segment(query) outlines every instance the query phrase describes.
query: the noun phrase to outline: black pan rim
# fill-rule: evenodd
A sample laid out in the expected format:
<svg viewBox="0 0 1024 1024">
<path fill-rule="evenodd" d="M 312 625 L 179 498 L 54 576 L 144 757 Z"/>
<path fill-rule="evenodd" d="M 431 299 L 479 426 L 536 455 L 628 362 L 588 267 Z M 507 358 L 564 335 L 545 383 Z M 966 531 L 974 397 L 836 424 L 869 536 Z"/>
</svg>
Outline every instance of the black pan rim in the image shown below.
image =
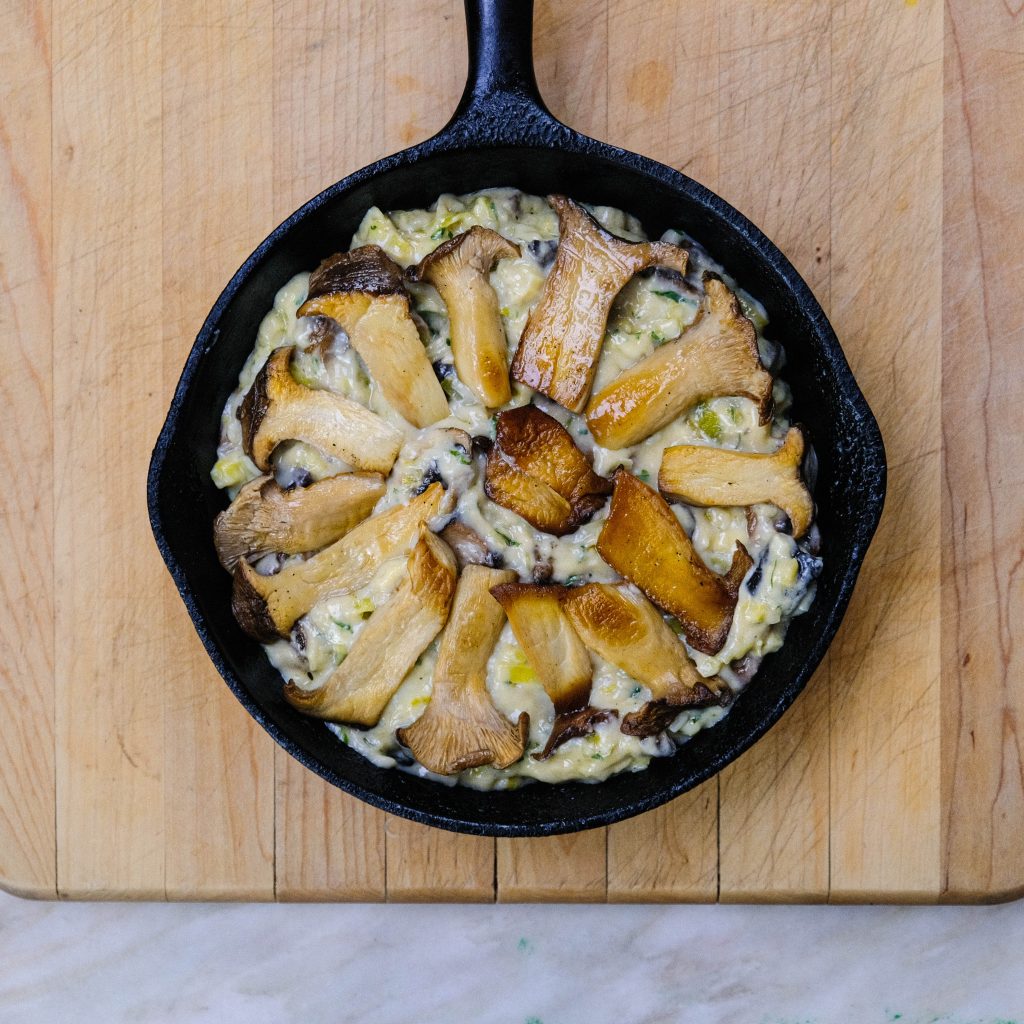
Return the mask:
<svg viewBox="0 0 1024 1024">
<path fill-rule="evenodd" d="M 716 757 L 653 794 L 581 817 L 514 823 L 487 822 L 425 810 L 382 797 L 345 777 L 287 736 L 261 708 L 242 679 L 227 664 L 190 587 L 184 569 L 167 540 L 159 492 L 160 479 L 178 428 L 180 412 L 202 357 L 217 343 L 219 321 L 246 279 L 285 234 L 331 199 L 382 173 L 438 153 L 473 153 L 489 146 L 462 133 L 454 120 L 435 137 L 355 171 L 315 196 L 273 230 L 236 271 L 207 316 L 186 361 L 153 452 L 147 480 L 147 506 L 156 544 L 208 655 L 235 697 L 278 745 L 327 782 L 385 812 L 424 824 L 466 834 L 502 837 L 548 836 L 610 825 L 662 805 L 714 776 L 763 736 L 795 701 L 828 649 L 850 601 L 863 559 L 881 517 L 886 487 L 884 446 L 878 425 L 854 377 L 834 331 L 816 298 L 784 254 L 748 219 L 714 193 L 677 170 L 643 156 L 590 138 L 550 119 L 548 147 L 585 158 L 598 158 L 645 175 L 687 196 L 745 238 L 765 263 L 778 277 L 812 323 L 817 345 L 857 418 L 861 444 L 880 472 L 876 487 L 866 495 L 851 540 L 851 558 L 837 576 L 837 593 L 820 630 L 808 648 L 799 668 L 780 689 L 774 704 L 749 730 Z M 500 141 L 490 148 L 521 148 L 540 144 L 527 133 L 521 142 Z M 579 787 L 587 784 L 569 781 L 556 787 Z M 493 792 L 492 799 L 502 800 L 501 792 Z"/>
</svg>

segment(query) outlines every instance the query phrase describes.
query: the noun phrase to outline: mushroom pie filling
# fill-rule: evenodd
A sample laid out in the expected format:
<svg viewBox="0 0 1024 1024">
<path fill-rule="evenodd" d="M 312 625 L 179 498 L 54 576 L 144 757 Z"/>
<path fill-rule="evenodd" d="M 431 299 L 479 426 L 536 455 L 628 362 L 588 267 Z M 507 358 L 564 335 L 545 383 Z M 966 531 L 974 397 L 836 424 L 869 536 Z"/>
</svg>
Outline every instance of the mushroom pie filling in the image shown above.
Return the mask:
<svg viewBox="0 0 1024 1024">
<path fill-rule="evenodd" d="M 599 781 L 624 770 L 638 771 L 722 718 L 765 657 L 783 644 L 789 619 L 810 607 L 821 566 L 811 493 L 815 460 L 804 430 L 791 423 L 782 347 L 764 337 L 765 313 L 696 242 L 673 230 L 650 242 L 636 218 L 615 209 L 494 188 L 462 197 L 442 195 L 429 210 L 367 211 L 350 247 L 281 287 L 224 410 L 214 480 L 233 499 L 213 527 L 218 556 L 233 578 L 233 609 L 242 628 L 260 641 L 284 679 L 284 698 L 378 765 L 482 789 L 510 789 L 527 782 Z"/>
</svg>

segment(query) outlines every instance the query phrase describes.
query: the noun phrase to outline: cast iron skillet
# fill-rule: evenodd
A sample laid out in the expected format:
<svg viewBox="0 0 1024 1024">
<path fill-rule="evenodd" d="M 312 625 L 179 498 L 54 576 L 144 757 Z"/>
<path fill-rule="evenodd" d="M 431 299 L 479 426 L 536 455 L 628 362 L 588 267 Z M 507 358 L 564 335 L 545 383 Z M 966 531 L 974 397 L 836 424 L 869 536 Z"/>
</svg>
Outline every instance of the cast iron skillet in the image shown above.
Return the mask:
<svg viewBox="0 0 1024 1024">
<path fill-rule="evenodd" d="M 583 136 L 554 119 L 541 100 L 532 69 L 532 0 L 466 0 L 470 73 L 466 90 L 450 123 L 434 138 L 354 173 L 315 197 L 272 232 L 240 268 L 216 302 L 192 348 L 154 451 L 148 479 L 148 505 L 156 542 L 210 656 L 239 701 L 285 750 L 331 783 L 386 811 L 445 829 L 488 835 L 521 836 L 556 834 L 608 824 L 656 807 L 712 776 L 757 740 L 798 696 L 839 626 L 883 505 L 886 469 L 880 432 L 820 305 L 784 256 L 753 224 L 706 188 L 667 166 Z M 619 775 L 601 784 L 533 785 L 506 793 L 486 793 L 424 781 L 399 771 L 379 769 L 338 741 L 321 722 L 304 717 L 282 701 L 282 681 L 257 643 L 242 634 L 230 611 L 230 578 L 219 565 L 212 544 L 212 520 L 226 502 L 210 480 L 221 410 L 277 289 L 292 276 L 347 245 L 366 208 L 423 208 L 444 192 L 463 193 L 489 186 L 512 186 L 540 195 L 563 191 L 579 200 L 618 207 L 639 216 L 652 238 L 675 226 L 700 241 L 768 309 L 770 334 L 785 343 L 797 417 L 810 428 L 820 462 L 816 492 L 825 566 L 811 611 L 792 621 L 784 648 L 765 660 L 757 676 L 719 725 L 698 735 L 670 758 L 655 759 L 644 772 Z"/>
</svg>

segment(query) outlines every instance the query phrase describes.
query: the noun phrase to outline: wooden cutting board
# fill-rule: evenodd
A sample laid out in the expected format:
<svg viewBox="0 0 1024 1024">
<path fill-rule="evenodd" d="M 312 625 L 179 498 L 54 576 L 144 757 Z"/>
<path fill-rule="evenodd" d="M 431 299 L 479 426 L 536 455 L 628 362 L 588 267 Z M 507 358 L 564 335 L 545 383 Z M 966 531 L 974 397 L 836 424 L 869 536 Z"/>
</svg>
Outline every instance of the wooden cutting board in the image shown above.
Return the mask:
<svg viewBox="0 0 1024 1024">
<path fill-rule="evenodd" d="M 594 0 L 539 3 L 536 39 L 540 85 L 553 111 L 580 130 L 671 163 L 724 195 L 780 243 L 824 303 L 884 432 L 891 470 L 887 509 L 839 639 L 804 695 L 764 740 L 716 779 L 658 811 L 604 830 L 555 839 L 501 840 L 455 836 L 384 815 L 330 788 L 281 752 L 241 709 L 207 661 L 149 535 L 144 488 L 148 456 L 191 341 L 220 288 L 251 249 L 297 205 L 342 175 L 434 132 L 453 110 L 466 70 L 459 0 L 392 3 L 309 0 L 12 0 L 0 6 L 0 336 L 8 361 L 0 378 L 0 465 L 8 487 L 0 503 L 0 881 L 15 893 L 54 898 L 422 900 L 982 901 L 1024 893 L 1024 633 L 1023 412 L 1024 20 L 1018 0 L 847 0 Z"/>
</svg>

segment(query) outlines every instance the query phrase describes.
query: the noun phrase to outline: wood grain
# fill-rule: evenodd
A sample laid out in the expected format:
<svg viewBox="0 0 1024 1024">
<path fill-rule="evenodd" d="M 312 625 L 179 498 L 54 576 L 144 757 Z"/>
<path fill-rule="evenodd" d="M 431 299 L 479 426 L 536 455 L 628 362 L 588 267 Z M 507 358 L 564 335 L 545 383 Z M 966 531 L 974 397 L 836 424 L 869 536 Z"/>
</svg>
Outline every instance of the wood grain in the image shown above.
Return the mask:
<svg viewBox="0 0 1024 1024">
<path fill-rule="evenodd" d="M 781 247 L 827 309 L 830 302 L 830 123 L 821 113 L 830 106 L 832 2 L 799 0 L 768 5 L 738 2 L 721 5 L 720 49 L 719 188 Z M 829 881 L 829 745 L 818 740 L 828 729 L 830 667 L 827 658 L 802 696 L 762 741 L 720 775 L 720 898 L 724 901 L 826 899 Z"/>
<path fill-rule="evenodd" d="M 217 12 L 204 0 L 186 0 L 162 7 L 163 311 L 163 400 L 168 403 L 196 329 L 217 297 L 221 268 L 240 265 L 257 239 L 272 227 L 272 164 L 267 158 L 266 126 L 271 122 L 273 88 L 272 39 L 266 29 L 272 18 L 271 0 L 254 0 Z M 171 624 L 161 662 L 165 667 L 165 883 L 167 898 L 266 898 L 274 890 L 274 744 L 221 683 L 198 639 L 190 634 L 187 617 L 171 581 L 162 576 L 164 622 Z"/>
<path fill-rule="evenodd" d="M 0 602 L 12 613 L 0 617 L 0 781 L 0 884 L 26 896 L 53 897 L 56 891 L 55 856 L 53 549 L 52 316 L 50 134 L 51 127 L 50 24 L 48 3 L 24 1 L 0 6 L 0 198 L 0 334 L 8 354 L 6 371 L 0 378 L 0 473 L 15 485 L 7 488 L 0 514 Z"/>
<path fill-rule="evenodd" d="M 940 474 L 941 261 L 942 10 L 936 5 L 886 5 L 852 2 L 834 8 L 832 38 L 832 216 L 832 319 L 852 366 L 877 415 L 887 446 L 889 481 L 886 509 L 848 616 L 831 651 L 831 898 L 869 900 L 896 891 L 906 900 L 935 900 L 940 888 L 939 726 Z"/>
<path fill-rule="evenodd" d="M 165 397 L 153 368 L 162 366 L 161 219 L 161 5 L 149 0 L 123 6 L 53 0 L 53 324 L 61 356 L 54 373 L 55 570 L 54 575 L 56 768 L 58 889 L 64 895 L 164 897 L 164 679 L 153 667 L 163 665 L 170 625 L 158 614 L 167 584 L 156 568 L 143 496 L 146 465 Z"/>
<path fill-rule="evenodd" d="M 465 41 L 460 1 L 264 0 L 86 5 L 79 0 L 14 0 L 0 12 L 0 325 L 13 359 L 0 385 L 0 466 L 18 482 L 0 512 L 0 598 L 10 613 L 0 621 L 0 885 L 34 896 L 316 900 L 992 900 L 1024 892 L 1019 843 L 1024 814 L 1022 655 L 1015 638 L 1024 617 L 1021 372 L 1024 145 L 1018 106 L 1024 83 L 1024 14 L 992 0 L 877 4 L 864 0 L 685 0 L 537 2 L 537 76 L 551 110 L 578 129 L 666 161 L 720 192 L 777 240 L 823 302 L 884 432 L 891 467 L 888 507 L 833 653 L 777 728 L 717 779 L 642 818 L 575 836 L 513 841 L 457 836 L 388 817 L 328 786 L 274 747 L 238 706 L 207 661 L 152 545 L 142 497 L 149 451 L 192 338 L 226 278 L 278 220 L 340 176 L 434 132 L 449 118 L 465 81 Z"/>
<path fill-rule="evenodd" d="M 607 897 L 609 902 L 712 902 L 717 898 L 719 881 L 718 780 L 713 779 L 698 788 L 655 810 L 609 828 Z"/>
<path fill-rule="evenodd" d="M 962 900 L 1005 898 L 1024 894 L 1021 860 L 1021 823 L 1024 819 L 1024 654 L 1018 641 L 1024 618 L 1024 461 L 1020 457 L 1022 378 L 1018 368 L 1024 333 L 1022 218 L 1024 211 L 1024 147 L 1020 98 L 1024 93 L 1024 14 L 998 3 L 975 4 L 962 0 L 947 5 L 945 52 L 944 251 L 942 405 L 942 643 L 941 656 L 944 866 L 942 896 Z"/>
</svg>

